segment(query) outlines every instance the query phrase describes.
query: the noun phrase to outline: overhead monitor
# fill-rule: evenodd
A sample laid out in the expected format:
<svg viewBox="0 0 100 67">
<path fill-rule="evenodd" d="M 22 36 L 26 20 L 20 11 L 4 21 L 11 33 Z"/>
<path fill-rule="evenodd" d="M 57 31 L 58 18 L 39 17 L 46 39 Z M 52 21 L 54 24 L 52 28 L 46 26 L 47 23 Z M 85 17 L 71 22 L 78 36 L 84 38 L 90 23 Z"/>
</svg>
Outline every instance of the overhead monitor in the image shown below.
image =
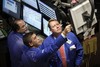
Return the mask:
<svg viewBox="0 0 100 67">
<path fill-rule="evenodd" d="M 20 10 L 21 6 L 20 8 L 20 3 L 13 0 L 2 0 L 3 2 L 2 8 L 3 12 L 4 12 L 10 15 L 15 18 L 20 18 Z"/>
<path fill-rule="evenodd" d="M 69 10 L 70 12 L 70 13 L 72 20 L 75 30 L 76 34 L 79 34 L 85 31 L 86 29 L 87 31 L 87 24 L 86 17 L 84 17 L 84 13 L 85 14 L 91 15 L 91 12 L 92 8 L 90 3 L 89 0 L 87 0 L 82 3 L 74 7 Z M 94 15 L 92 24 L 93 26 L 96 22 L 97 23 L 96 17 L 94 13 Z"/>
<path fill-rule="evenodd" d="M 42 22 L 41 24 L 42 17 L 42 14 L 37 11 L 34 10 L 30 8 L 25 5 L 23 5 L 23 20 L 29 24 L 40 30 L 41 30 L 41 26 Z"/>
<path fill-rule="evenodd" d="M 38 5 L 37 0 L 22 0 L 22 2 L 24 2 L 29 5 L 37 9 L 38 9 Z"/>
<path fill-rule="evenodd" d="M 51 32 L 48 26 L 48 22 L 44 17 L 43 20 L 43 33 L 47 36 L 48 36 L 52 33 Z"/>
<path fill-rule="evenodd" d="M 38 2 L 41 13 L 45 14 L 47 17 L 57 19 L 56 13 L 54 9 L 53 10 L 53 6 L 52 9 L 49 5 L 48 7 L 49 3 L 48 5 L 43 2 L 40 0 L 38 0 Z"/>
</svg>

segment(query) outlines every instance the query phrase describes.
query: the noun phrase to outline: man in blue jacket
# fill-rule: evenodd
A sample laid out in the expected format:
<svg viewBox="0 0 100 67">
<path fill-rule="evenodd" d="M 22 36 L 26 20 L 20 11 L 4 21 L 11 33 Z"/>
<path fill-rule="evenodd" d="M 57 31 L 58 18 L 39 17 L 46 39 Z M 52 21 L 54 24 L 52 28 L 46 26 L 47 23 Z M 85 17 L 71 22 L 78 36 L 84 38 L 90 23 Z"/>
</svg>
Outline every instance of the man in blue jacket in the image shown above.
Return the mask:
<svg viewBox="0 0 100 67">
<path fill-rule="evenodd" d="M 11 63 L 11 67 L 20 67 L 20 63 L 21 65 L 20 61 L 21 63 L 21 56 L 24 48 L 23 45 L 24 47 L 23 39 L 22 39 L 24 34 L 28 31 L 28 29 L 25 22 L 24 21 L 20 19 L 16 19 L 11 25 L 12 26 L 12 30 L 8 36 L 7 40 L 8 44 L 8 47 L 10 55 Z M 26 48 L 25 47 L 25 49 L 26 49 Z"/>
<path fill-rule="evenodd" d="M 57 51 L 60 47 L 62 44 L 66 42 L 66 37 L 65 37 L 68 32 L 67 32 L 66 28 L 65 28 L 61 35 L 59 35 L 57 39 L 56 39 L 54 44 L 52 44 L 45 48 L 41 49 L 42 45 L 43 47 L 43 42 L 41 45 L 41 42 L 37 36 L 35 36 L 37 35 L 32 32 L 25 34 L 23 38 L 23 41 L 26 46 L 28 46 L 29 49 L 23 52 L 22 59 L 22 67 L 49 67 L 48 61 L 51 55 Z"/>
<path fill-rule="evenodd" d="M 83 55 L 83 49 L 81 44 L 77 38 L 74 33 L 71 32 L 71 28 L 70 27 L 68 28 L 69 32 L 66 37 L 67 37 L 67 39 L 68 41 L 64 44 L 64 48 L 66 56 L 66 61 L 65 62 L 67 65 L 67 67 L 80 67 L 81 63 L 82 63 Z M 50 29 L 52 33 L 52 34 L 45 39 L 43 43 L 44 44 L 42 48 L 44 48 L 45 46 L 45 48 L 52 44 L 54 44 L 57 37 L 61 34 L 62 30 L 62 25 L 55 19 L 50 19 L 48 25 L 48 26 Z M 61 56 L 59 51 L 57 51 L 51 58 L 49 61 L 50 61 L 51 67 L 64 67 L 62 61 Z"/>
</svg>

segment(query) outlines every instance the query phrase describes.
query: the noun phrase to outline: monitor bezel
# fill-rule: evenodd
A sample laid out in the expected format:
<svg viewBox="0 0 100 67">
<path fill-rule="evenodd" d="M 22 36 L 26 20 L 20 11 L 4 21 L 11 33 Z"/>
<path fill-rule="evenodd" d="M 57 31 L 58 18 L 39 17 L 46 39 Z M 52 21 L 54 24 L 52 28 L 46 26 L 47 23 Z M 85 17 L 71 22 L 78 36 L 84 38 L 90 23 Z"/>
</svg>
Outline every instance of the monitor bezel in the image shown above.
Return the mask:
<svg viewBox="0 0 100 67">
<path fill-rule="evenodd" d="M 87 21 L 84 21 L 84 19 L 82 15 L 87 11 L 90 16 L 92 8 L 90 2 L 87 0 L 82 3 L 70 9 L 69 8 L 69 12 L 71 19 L 70 17 L 71 23 L 74 28 L 73 28 L 75 33 L 78 35 L 78 34 L 83 33 L 88 29 L 87 25 Z M 96 23 L 97 22 L 96 17 L 94 12 L 94 18 L 93 16 L 94 20 L 92 24 Z M 82 10 L 77 12 L 78 9 Z M 86 8 L 86 4 L 88 4 L 87 6 Z M 79 17 L 78 18 L 78 19 L 75 18 Z M 78 23 L 79 26 L 77 26 Z M 76 10 L 76 14 L 75 12 Z"/>
</svg>

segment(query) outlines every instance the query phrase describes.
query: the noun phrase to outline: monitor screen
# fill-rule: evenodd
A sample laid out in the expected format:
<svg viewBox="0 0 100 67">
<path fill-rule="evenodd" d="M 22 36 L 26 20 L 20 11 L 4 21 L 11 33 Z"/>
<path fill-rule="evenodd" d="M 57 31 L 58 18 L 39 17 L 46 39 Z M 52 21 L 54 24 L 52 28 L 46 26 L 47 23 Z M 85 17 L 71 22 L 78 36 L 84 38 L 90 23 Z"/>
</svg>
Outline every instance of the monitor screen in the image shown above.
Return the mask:
<svg viewBox="0 0 100 67">
<path fill-rule="evenodd" d="M 29 24 L 35 27 L 40 30 L 41 30 L 41 22 L 42 18 L 41 20 L 42 16 L 41 13 L 38 12 L 24 5 L 23 6 L 23 20 Z"/>
<path fill-rule="evenodd" d="M 42 13 L 48 17 L 51 18 L 57 19 L 55 10 L 53 9 L 49 6 L 43 2 L 39 0 L 38 1 L 39 6 L 41 13 Z"/>
<path fill-rule="evenodd" d="M 87 31 L 87 27 L 86 24 L 88 22 L 84 19 L 83 14 L 85 14 L 86 13 L 90 15 L 91 13 L 91 8 L 92 10 L 91 5 L 89 1 L 90 0 L 87 0 L 82 3 L 70 9 L 70 14 L 72 19 L 73 25 L 74 25 L 76 34 L 79 34 L 85 31 L 86 29 Z M 96 23 L 97 22 L 95 14 L 94 13 L 94 18 L 92 24 L 92 25 Z"/>
<path fill-rule="evenodd" d="M 48 22 L 44 17 L 43 20 L 43 33 L 47 36 L 48 36 L 52 33 L 51 32 L 48 26 Z"/>
<path fill-rule="evenodd" d="M 13 0 L 3 0 L 3 7 L 2 8 L 3 12 L 4 12 L 12 16 L 12 17 L 19 18 L 20 18 L 20 10 L 21 6 L 20 8 L 20 3 L 17 2 Z"/>
<path fill-rule="evenodd" d="M 22 1 L 31 6 L 37 9 L 38 9 L 38 7 L 37 0 L 22 0 Z"/>
</svg>

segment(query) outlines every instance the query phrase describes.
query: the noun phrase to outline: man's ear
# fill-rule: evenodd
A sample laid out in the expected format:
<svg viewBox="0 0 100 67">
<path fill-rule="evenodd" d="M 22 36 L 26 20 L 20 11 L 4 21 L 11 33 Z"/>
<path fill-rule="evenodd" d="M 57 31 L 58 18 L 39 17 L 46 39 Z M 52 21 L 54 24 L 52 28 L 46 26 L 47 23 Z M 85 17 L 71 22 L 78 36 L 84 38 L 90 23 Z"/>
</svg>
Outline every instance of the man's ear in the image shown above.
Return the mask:
<svg viewBox="0 0 100 67">
<path fill-rule="evenodd" d="M 33 46 L 32 42 L 29 42 L 29 46 L 32 47 Z"/>
</svg>

